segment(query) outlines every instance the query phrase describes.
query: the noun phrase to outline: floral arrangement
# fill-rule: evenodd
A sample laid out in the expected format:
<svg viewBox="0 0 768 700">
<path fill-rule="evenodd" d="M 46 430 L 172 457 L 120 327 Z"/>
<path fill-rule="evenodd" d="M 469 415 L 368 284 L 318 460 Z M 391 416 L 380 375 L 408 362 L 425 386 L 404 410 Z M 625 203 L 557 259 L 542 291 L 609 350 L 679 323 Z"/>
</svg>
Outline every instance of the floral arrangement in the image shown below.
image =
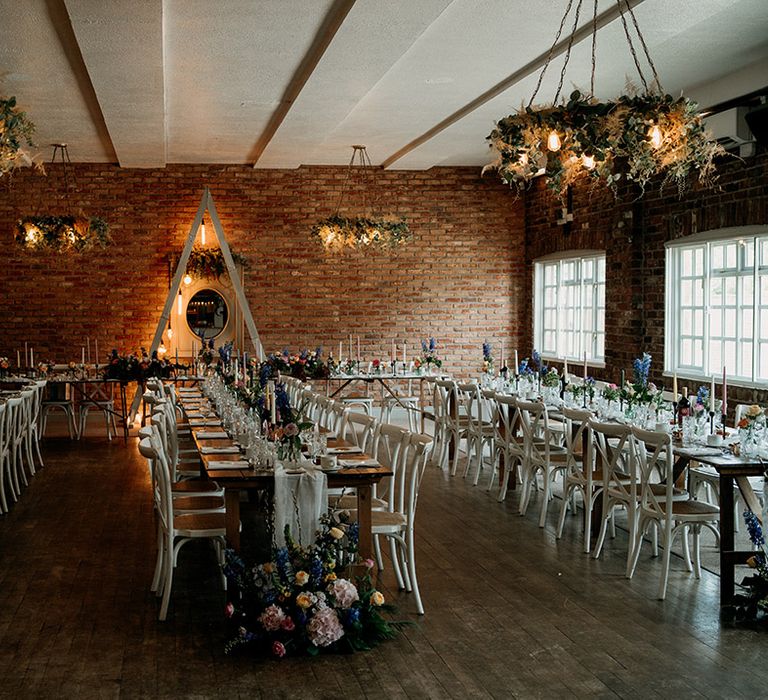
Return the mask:
<svg viewBox="0 0 768 700">
<path fill-rule="evenodd" d="M 758 423 L 764 423 L 766 419 L 765 410 L 758 405 L 751 405 L 745 411 L 737 425 L 737 428 L 744 429 L 748 429 L 753 427 Z"/>
<path fill-rule="evenodd" d="M 35 126 L 28 117 L 26 113 L 17 107 L 15 97 L 0 98 L 0 177 L 23 165 L 31 165 L 33 161 L 24 147 L 34 147 L 32 136 L 35 130 Z"/>
<path fill-rule="evenodd" d="M 658 410 L 663 402 L 662 390 L 653 383 L 648 381 L 653 356 L 645 351 L 642 356 L 633 360 L 633 381 L 624 385 L 621 389 L 620 398 L 630 406 L 635 405 L 654 405 Z"/>
<path fill-rule="evenodd" d="M 430 337 L 428 341 L 424 340 L 421 341 L 422 353 L 422 362 L 428 366 L 426 367 L 433 366 L 436 368 L 442 368 L 442 361 L 439 357 L 437 351 L 437 345 L 434 337 Z"/>
<path fill-rule="evenodd" d="M 542 384 L 546 387 L 558 387 L 560 382 L 560 377 L 558 371 L 555 367 L 550 367 L 542 376 Z"/>
<path fill-rule="evenodd" d="M 104 379 L 116 379 L 123 382 L 132 381 L 142 381 L 151 377 L 169 378 L 173 373 L 176 365 L 165 359 L 160 359 L 156 351 L 152 355 L 151 359 L 147 354 L 145 348 L 141 348 L 138 352 L 125 355 L 120 355 L 117 349 L 112 349 L 104 369 Z M 70 371 L 74 373 L 77 366 L 70 362 Z"/>
<path fill-rule="evenodd" d="M 283 373 L 301 380 L 314 379 L 325 379 L 329 377 L 331 372 L 331 360 L 323 361 L 323 348 L 319 346 L 314 350 L 303 349 L 297 353 L 292 353 L 286 348 L 280 353 L 274 353 L 269 355 L 265 362 L 270 365 L 273 374 Z"/>
<path fill-rule="evenodd" d="M 6 357 L 0 357 L 0 376 L 7 376 L 10 366 L 10 360 Z"/>
<path fill-rule="evenodd" d="M 226 264 L 222 251 L 218 248 L 209 248 L 195 245 L 190 253 L 186 268 L 186 274 L 196 278 L 205 279 L 218 280 L 223 273 L 227 271 Z M 232 258 L 235 264 L 248 267 L 248 260 L 243 256 L 231 251 Z"/>
<path fill-rule="evenodd" d="M 53 374 L 55 367 L 55 363 L 51 360 L 44 360 L 39 362 L 37 368 L 39 374 L 43 376 L 47 376 Z M 0 369 L 2 369 L 2 360 L 6 358 L 0 358 Z"/>
<path fill-rule="evenodd" d="M 225 610 L 235 633 L 226 646 L 226 653 L 247 645 L 278 658 L 293 654 L 317 655 L 322 652 L 367 650 L 394 636 L 403 623 L 388 622 L 381 612 L 394 610 L 372 583 L 370 572 L 375 564 L 369 560 L 365 562 L 365 573 L 353 581 L 342 576 L 342 569 L 356 557 L 358 535 L 356 522 L 350 525 L 334 522 L 326 518 L 314 544 L 307 548 L 298 547 L 286 527 L 286 547 L 275 549 L 271 561 L 251 567 L 229 549 L 226 554 L 225 574 L 231 582 L 227 591 L 239 591 L 239 598 L 228 603 Z"/>
<path fill-rule="evenodd" d="M 482 373 L 492 373 L 494 369 L 494 360 L 492 354 L 492 349 L 491 344 L 486 341 L 482 344 L 483 361 L 481 369 Z"/>
<path fill-rule="evenodd" d="M 112 242 L 108 224 L 102 219 L 97 217 L 44 215 L 46 216 L 28 216 L 17 222 L 16 243 L 31 251 L 52 251 L 62 253 L 78 253 L 90 250 L 97 246 L 104 248 Z"/>
<path fill-rule="evenodd" d="M 726 606 L 739 620 L 755 620 L 762 615 L 764 621 L 768 612 L 768 551 L 762 529 L 759 520 L 751 510 L 745 510 L 743 514 L 750 538 L 756 550 L 755 554 L 747 560 L 747 565 L 756 572 L 742 580 L 741 586 L 747 590 L 747 594 L 737 593 L 734 597 L 732 603 Z"/>
<path fill-rule="evenodd" d="M 198 360 L 207 366 L 213 364 L 215 356 L 214 349 L 214 339 L 207 340 L 203 337 L 201 337 L 201 346 L 198 352 Z"/>
<path fill-rule="evenodd" d="M 594 400 L 595 394 L 595 387 L 596 381 L 593 376 L 588 376 L 584 382 L 583 389 L 587 396 L 590 402 Z"/>
<path fill-rule="evenodd" d="M 578 400 L 578 398 L 582 395 L 584 386 L 573 383 L 569 383 L 564 390 L 568 393 L 570 393 L 574 401 Z"/>
<path fill-rule="evenodd" d="M 603 389 L 601 394 L 602 398 L 609 402 L 611 402 L 619 400 L 621 392 L 618 386 L 613 383 L 608 383 Z"/>
<path fill-rule="evenodd" d="M 363 217 L 346 218 L 341 216 L 337 213 L 316 223 L 312 228 L 311 235 L 320 239 L 326 250 L 339 251 L 346 249 L 355 249 L 360 250 L 371 246 L 381 248 L 393 248 L 411 240 L 412 235 L 405 219 L 395 220 L 383 219 L 379 220 Z"/>
<path fill-rule="evenodd" d="M 506 183 L 522 187 L 543 170 L 546 174 L 548 187 L 563 199 L 569 186 L 582 176 L 605 182 L 616 194 L 618 181 L 623 177 L 637 183 L 643 192 L 652 178 L 664 174 L 662 186 L 671 182 L 677 185 L 680 194 L 684 193 L 693 174 L 697 174 L 700 183 L 707 186 L 715 180 L 714 159 L 726 152 L 705 129 L 697 104 L 688 98 L 650 92 L 622 96 L 613 101 L 599 102 L 574 90 L 566 104 L 525 108 L 500 120 L 487 139 L 497 158 L 483 169 L 495 169 Z"/>
</svg>

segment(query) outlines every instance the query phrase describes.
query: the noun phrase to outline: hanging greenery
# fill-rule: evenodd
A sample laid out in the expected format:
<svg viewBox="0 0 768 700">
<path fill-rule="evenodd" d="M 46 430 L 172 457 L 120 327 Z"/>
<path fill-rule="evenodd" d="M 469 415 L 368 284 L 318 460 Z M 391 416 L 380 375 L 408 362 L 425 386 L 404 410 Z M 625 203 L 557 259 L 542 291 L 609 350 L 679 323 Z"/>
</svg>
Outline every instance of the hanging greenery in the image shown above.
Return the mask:
<svg viewBox="0 0 768 700">
<path fill-rule="evenodd" d="M 196 278 L 216 280 L 227 270 L 225 260 L 221 250 L 218 248 L 209 248 L 196 245 L 192 250 L 186 268 L 186 274 Z M 234 252 L 230 251 L 235 264 L 247 267 L 248 263 L 247 258 Z"/>
<path fill-rule="evenodd" d="M 715 174 L 714 159 L 726 152 L 706 131 L 696 103 L 684 97 L 675 98 L 667 94 L 647 93 L 639 95 L 623 95 L 614 101 L 598 102 L 575 91 L 566 104 L 526 108 L 499 121 L 487 139 L 497 154 L 496 160 L 484 169 L 496 169 L 505 182 L 522 186 L 538 174 L 545 174 L 549 188 L 563 197 L 568 187 L 582 174 L 603 181 L 616 191 L 617 182 L 623 177 L 638 184 L 643 192 L 652 178 L 663 176 L 662 185 L 674 183 L 682 195 L 695 175 L 703 186 L 711 184 Z"/>
<path fill-rule="evenodd" d="M 346 218 L 336 214 L 318 222 L 313 226 L 311 234 L 319 238 L 326 250 L 340 251 L 345 248 L 364 249 L 372 246 L 380 248 L 392 248 L 411 240 L 412 235 L 407 223 L 404 219 L 394 221 L 361 217 Z"/>
<path fill-rule="evenodd" d="M 20 220 L 17 224 L 16 242 L 28 250 L 41 252 L 50 251 L 62 253 L 85 252 L 97 246 L 104 248 L 112 243 L 108 224 L 102 218 L 79 216 L 47 216 L 29 216 Z"/>
<path fill-rule="evenodd" d="M 33 147 L 32 137 L 35 127 L 24 112 L 17 108 L 15 97 L 6 98 L 0 98 L 0 177 L 21 166 L 33 164 L 33 160 L 23 147 Z"/>
</svg>

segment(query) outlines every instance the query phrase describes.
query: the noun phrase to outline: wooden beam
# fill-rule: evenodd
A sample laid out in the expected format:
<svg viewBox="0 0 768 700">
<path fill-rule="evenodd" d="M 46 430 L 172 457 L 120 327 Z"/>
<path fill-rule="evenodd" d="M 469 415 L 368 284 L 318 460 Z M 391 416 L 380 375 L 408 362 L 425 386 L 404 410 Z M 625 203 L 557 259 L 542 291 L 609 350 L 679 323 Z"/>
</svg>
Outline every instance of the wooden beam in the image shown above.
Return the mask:
<svg viewBox="0 0 768 700">
<path fill-rule="evenodd" d="M 290 109 L 326 51 L 349 12 L 355 4 L 355 0 L 335 0 L 308 51 L 289 82 L 278 105 L 251 152 L 250 157 L 256 169 L 258 161 L 269 143 L 287 115 Z"/>
<path fill-rule="evenodd" d="M 407 144 L 383 161 L 380 166 L 385 169 L 444 130 L 516 84 L 533 74 L 544 66 L 550 54 L 548 50 L 538 56 L 518 70 L 508 76 Z M 618 5 L 612 7 L 599 15 L 596 20 L 597 30 L 620 17 L 620 10 Z M 574 45 L 592 36 L 593 27 L 591 20 L 575 32 L 573 41 Z M 567 50 L 571 38 L 567 37 L 554 46 L 552 58 L 561 55 Z M 627 5 L 634 8 L 645 0 L 622 0 L 622 8 L 625 12 Z"/>
</svg>

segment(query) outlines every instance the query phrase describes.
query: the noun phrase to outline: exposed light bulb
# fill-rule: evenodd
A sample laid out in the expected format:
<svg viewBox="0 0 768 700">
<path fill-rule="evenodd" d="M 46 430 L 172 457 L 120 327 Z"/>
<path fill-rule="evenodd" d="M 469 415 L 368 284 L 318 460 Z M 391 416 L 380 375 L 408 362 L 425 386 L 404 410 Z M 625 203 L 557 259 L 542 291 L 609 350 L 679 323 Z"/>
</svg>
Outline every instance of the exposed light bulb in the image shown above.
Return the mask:
<svg viewBox="0 0 768 700">
<path fill-rule="evenodd" d="M 549 135 L 547 145 L 549 150 L 554 152 L 559 150 L 561 146 L 561 141 L 559 136 L 555 130 L 552 130 Z"/>
<path fill-rule="evenodd" d="M 656 149 L 660 148 L 662 144 L 662 134 L 661 130 L 657 124 L 654 124 L 651 128 L 649 132 L 649 138 L 652 146 Z"/>
<path fill-rule="evenodd" d="M 167 351 L 167 350 L 162 341 L 161 341 L 160 345 L 157 350 L 158 357 L 161 359 L 163 358 Z"/>
<path fill-rule="evenodd" d="M 192 280 L 191 276 L 188 274 L 184 276 L 183 281 L 186 286 L 188 286 L 191 284 Z"/>
<path fill-rule="evenodd" d="M 167 330 L 167 336 L 169 340 L 170 341 L 173 337 L 173 330 L 169 325 L 169 327 Z"/>
<path fill-rule="evenodd" d="M 519 159 L 519 163 L 524 166 L 525 166 L 529 163 L 528 154 L 526 153 L 522 153 Z"/>
<path fill-rule="evenodd" d="M 178 315 L 182 315 L 182 311 L 183 301 L 181 292 L 179 292 L 177 299 L 177 311 Z"/>
<path fill-rule="evenodd" d="M 594 169 L 596 164 L 593 156 L 589 155 L 582 155 L 582 161 L 583 165 L 586 169 L 590 170 Z"/>
<path fill-rule="evenodd" d="M 205 246 L 206 242 L 206 233 L 205 224 L 203 220 L 200 227 L 201 241 L 201 245 Z"/>
</svg>

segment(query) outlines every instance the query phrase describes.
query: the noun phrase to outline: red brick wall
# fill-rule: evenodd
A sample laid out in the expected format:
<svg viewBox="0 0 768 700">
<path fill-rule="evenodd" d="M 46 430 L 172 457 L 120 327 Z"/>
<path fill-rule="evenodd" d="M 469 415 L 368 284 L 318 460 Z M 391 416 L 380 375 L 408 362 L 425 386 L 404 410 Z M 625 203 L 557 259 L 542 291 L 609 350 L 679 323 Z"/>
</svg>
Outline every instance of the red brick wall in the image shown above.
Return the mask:
<svg viewBox="0 0 768 700">
<path fill-rule="evenodd" d="M 574 188 L 573 205 L 574 220 L 569 234 L 556 224 L 558 201 L 545 189 L 543 180 L 537 181 L 526 196 L 526 233 L 528 269 L 524 289 L 528 301 L 522 305 L 526 316 L 520 322 L 527 333 L 525 345 L 528 352 L 532 342 L 531 296 L 533 273 L 532 261 L 542 255 L 557 251 L 588 249 L 605 249 L 607 262 L 606 297 L 606 369 L 594 371 L 596 377 L 617 382 L 621 368 L 630 370 L 632 360 L 646 350 L 653 355 L 652 378 L 662 383 L 664 348 L 664 243 L 668 240 L 700 231 L 740 225 L 768 224 L 768 152 L 745 160 L 726 159 L 719 168 L 719 180 L 713 188 L 694 188 L 681 199 L 674 188 L 650 187 L 640 200 L 636 189 L 624 187 L 616 198 L 604 188 L 583 185 Z M 732 402 L 768 401 L 768 393 L 733 388 Z"/>
<path fill-rule="evenodd" d="M 266 350 L 323 345 L 335 348 L 348 333 L 361 334 L 364 356 L 388 356 L 392 338 L 415 349 L 418 337 L 436 336 L 448 370 L 463 374 L 476 373 L 483 340 L 505 338 L 509 348 L 521 343 L 525 271 L 523 203 L 490 176 L 481 180 L 478 168 L 436 168 L 426 172 L 390 171 L 377 174 L 380 202 L 390 211 L 408 218 L 415 240 L 398 250 L 328 257 L 308 234 L 315 220 L 333 213 L 347 169 L 304 167 L 297 170 L 255 170 L 246 166 L 173 166 L 160 170 L 131 170 L 108 165 L 77 164 L 69 181 L 78 189 L 65 204 L 61 166 L 49 166 L 47 178 L 28 172 L 17 172 L 10 187 L 0 190 L 0 224 L 6 243 L 0 282 L 0 355 L 12 356 L 29 341 L 38 357 L 62 361 L 78 358 L 85 337 L 98 338 L 100 347 L 130 350 L 150 343 L 168 288 L 168 254 L 179 254 L 206 184 L 211 188 L 230 247 L 251 259 L 246 275 L 246 293 Z M 114 243 L 110 248 L 78 255 L 28 254 L 13 244 L 15 220 L 28 213 L 64 213 L 82 208 L 86 214 L 103 216 L 111 226 Z M 345 201 L 360 201 L 352 194 Z"/>
</svg>

